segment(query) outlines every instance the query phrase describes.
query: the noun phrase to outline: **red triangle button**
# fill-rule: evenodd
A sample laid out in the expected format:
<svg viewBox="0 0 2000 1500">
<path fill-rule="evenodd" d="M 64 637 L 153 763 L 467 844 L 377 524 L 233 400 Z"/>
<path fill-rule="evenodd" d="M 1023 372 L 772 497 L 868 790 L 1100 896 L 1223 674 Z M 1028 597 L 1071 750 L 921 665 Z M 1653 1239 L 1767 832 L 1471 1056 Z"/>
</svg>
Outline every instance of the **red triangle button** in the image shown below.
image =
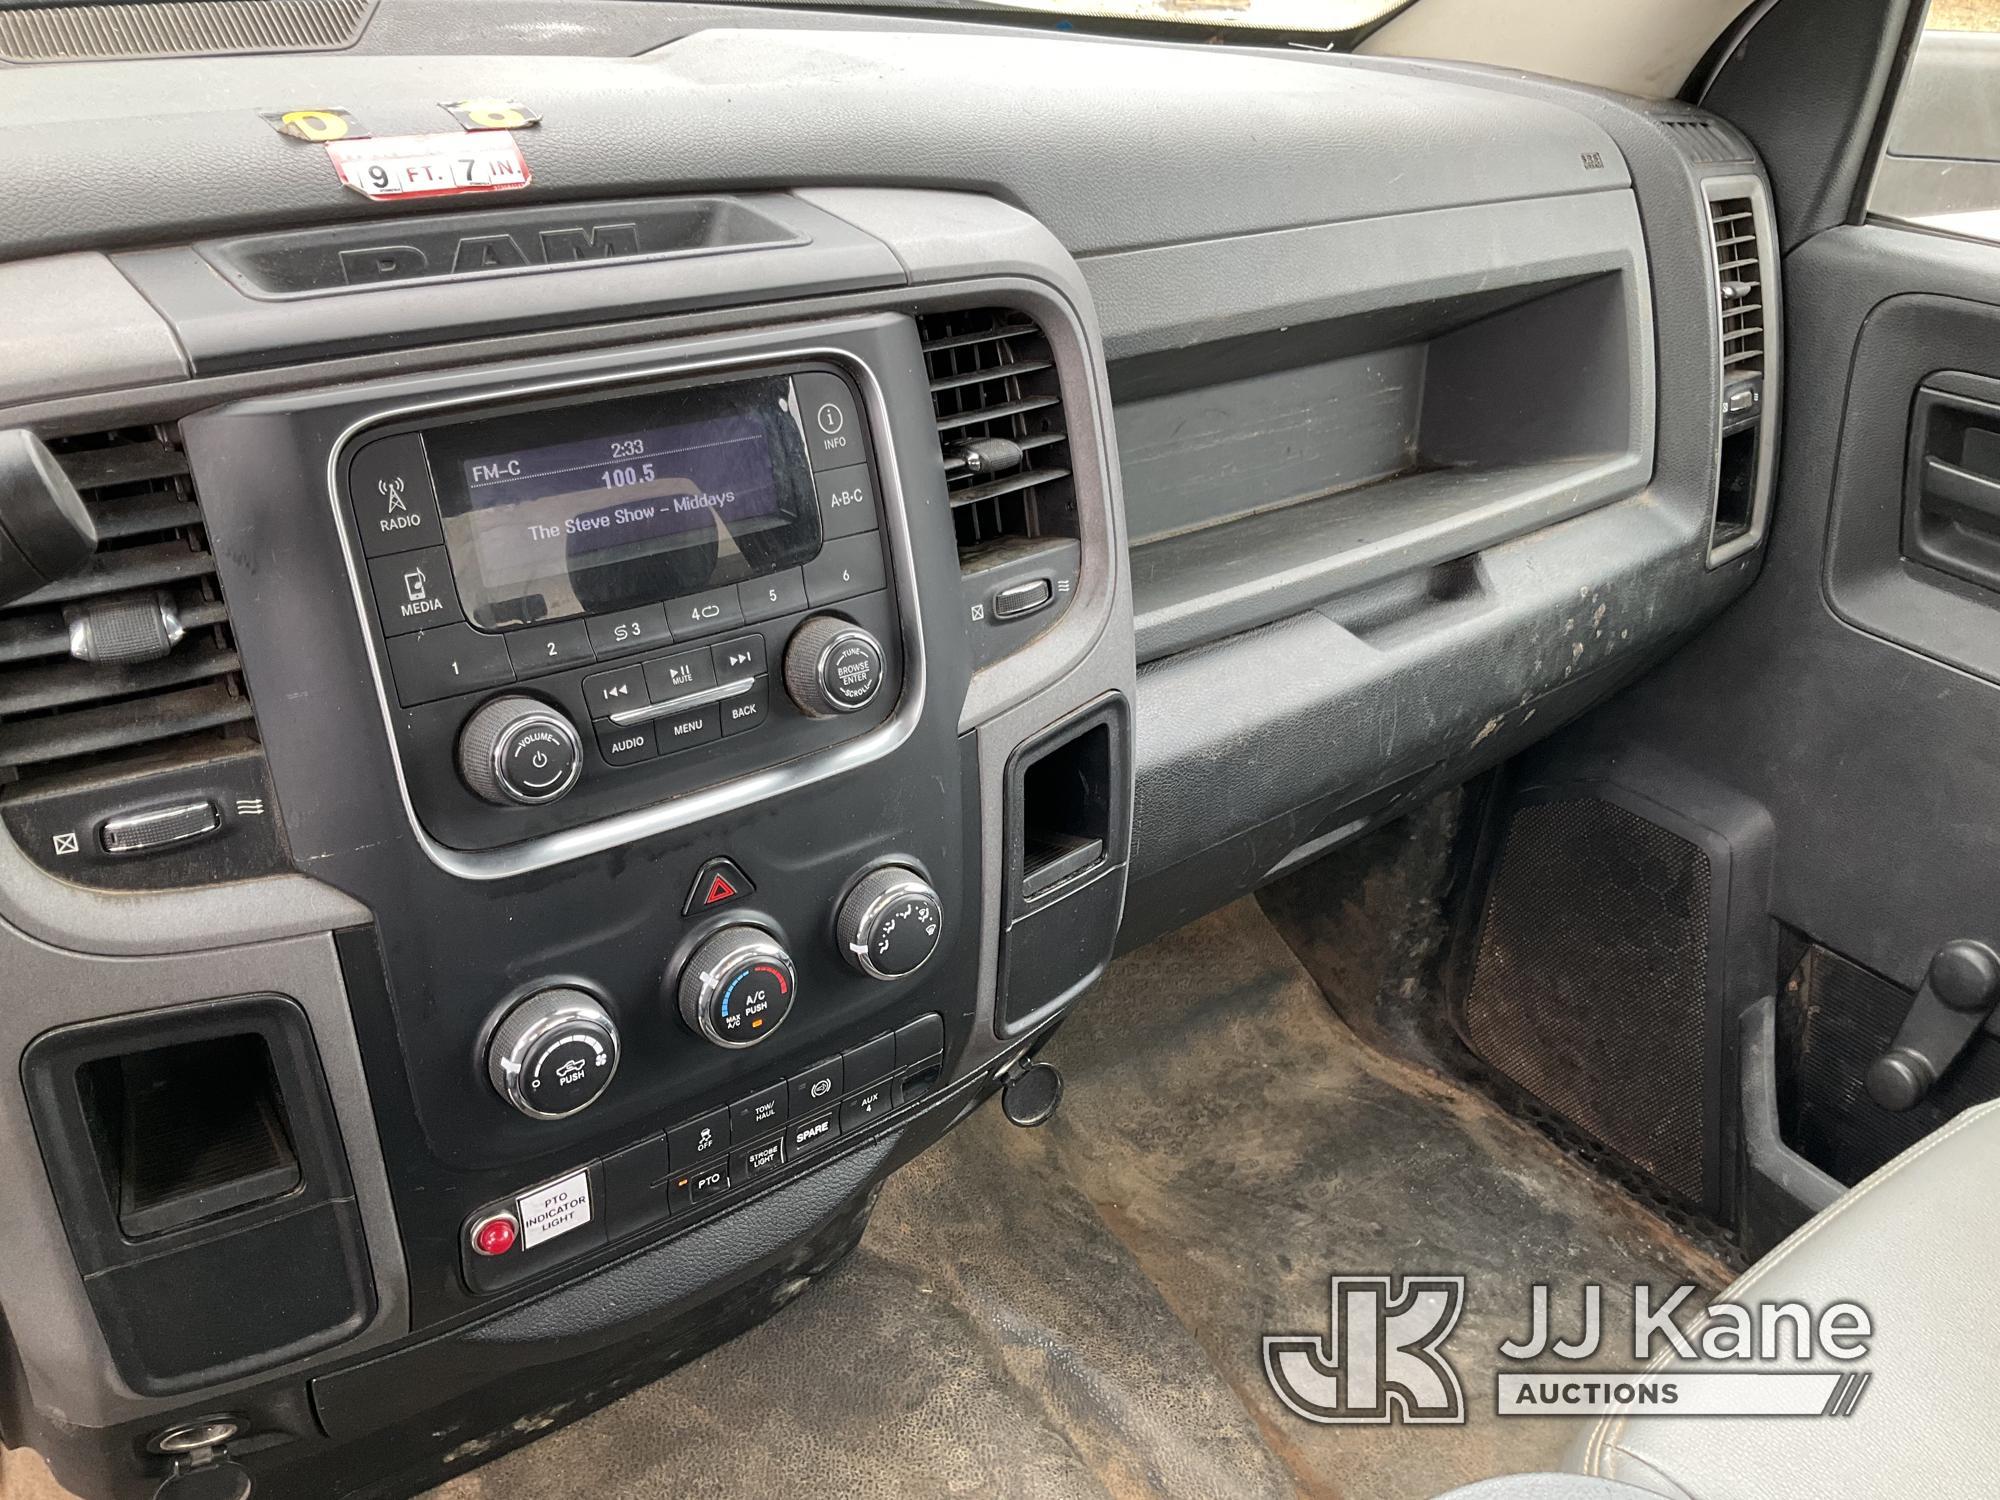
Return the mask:
<svg viewBox="0 0 2000 1500">
<path fill-rule="evenodd" d="M 683 907 L 683 917 L 692 916 L 701 911 L 750 895 L 756 888 L 737 864 L 726 857 L 714 857 L 705 862 L 695 876 Z"/>
</svg>

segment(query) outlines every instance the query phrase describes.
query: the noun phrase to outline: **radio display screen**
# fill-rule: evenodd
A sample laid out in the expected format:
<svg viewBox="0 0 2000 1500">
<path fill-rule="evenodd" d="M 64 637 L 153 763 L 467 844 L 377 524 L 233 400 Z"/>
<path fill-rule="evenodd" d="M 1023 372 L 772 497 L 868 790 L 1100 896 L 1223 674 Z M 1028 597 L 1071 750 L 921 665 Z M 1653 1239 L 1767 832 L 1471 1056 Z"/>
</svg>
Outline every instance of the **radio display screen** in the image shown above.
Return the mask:
<svg viewBox="0 0 2000 1500">
<path fill-rule="evenodd" d="M 454 576 L 467 618 L 478 627 L 497 630 L 620 610 L 726 585 L 806 561 L 820 549 L 820 521 L 790 378 L 778 375 L 569 404 L 430 429 L 425 438 Z"/>
</svg>

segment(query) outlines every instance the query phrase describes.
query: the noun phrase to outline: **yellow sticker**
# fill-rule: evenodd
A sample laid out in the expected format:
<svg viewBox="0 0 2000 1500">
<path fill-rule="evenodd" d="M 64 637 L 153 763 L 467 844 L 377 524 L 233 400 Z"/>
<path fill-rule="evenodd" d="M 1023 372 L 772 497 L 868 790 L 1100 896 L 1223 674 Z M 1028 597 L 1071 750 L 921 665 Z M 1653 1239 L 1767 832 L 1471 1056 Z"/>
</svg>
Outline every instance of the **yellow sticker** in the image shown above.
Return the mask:
<svg viewBox="0 0 2000 1500">
<path fill-rule="evenodd" d="M 523 129 L 539 124 L 540 116 L 519 101 L 491 98 L 476 98 L 442 105 L 466 131 Z"/>
<path fill-rule="evenodd" d="M 312 142 L 322 142 L 365 137 L 369 134 L 349 112 L 335 108 L 301 108 L 280 112 L 263 112 L 262 117 L 280 133 L 292 138 Z"/>
</svg>

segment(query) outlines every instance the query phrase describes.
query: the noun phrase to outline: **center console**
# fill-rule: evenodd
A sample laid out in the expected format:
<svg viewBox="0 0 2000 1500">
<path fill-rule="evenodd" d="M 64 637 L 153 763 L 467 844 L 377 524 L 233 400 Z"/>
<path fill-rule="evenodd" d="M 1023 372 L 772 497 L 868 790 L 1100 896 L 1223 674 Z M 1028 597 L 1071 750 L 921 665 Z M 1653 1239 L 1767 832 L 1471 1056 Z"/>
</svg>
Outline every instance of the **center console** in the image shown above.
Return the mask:
<svg viewBox="0 0 2000 1500">
<path fill-rule="evenodd" d="M 90 850 L 49 870 L 155 912 L 173 964 L 136 954 L 100 1003 L 17 1015 L 35 1137 L 50 1171 L 52 1250 L 102 1345 L 74 1419 L 103 1433 L 106 1474 L 153 1477 L 180 1421 L 232 1423 L 229 1454 L 322 1478 L 378 1433 L 471 1432 L 519 1405 L 518 1371 L 550 1390 L 616 1388 L 760 1318 L 854 1242 L 877 1184 L 1000 1086 L 1110 958 L 1130 847 L 1129 613 L 1101 359 L 1081 278 L 1047 233 L 1011 209 L 917 193 L 746 199 L 781 234 L 694 262 L 564 263 L 518 275 L 257 296 L 208 268 L 247 262 L 232 242 L 136 253 L 122 264 L 196 359 L 188 379 L 40 426 L 102 516 L 164 458 L 118 446 L 150 420 L 184 476 L 135 495 L 141 513 L 199 517 L 210 596 L 165 595 L 247 701 L 218 760 L 205 743 L 25 777 L 4 808 L 22 848 Z M 407 354 L 315 366 L 333 312 L 349 329 L 402 319 Z M 569 303 L 566 318 L 468 344 L 470 310 Z M 624 311 L 708 276 L 702 308 Z M 374 1453 L 367 1466 L 418 1470 L 429 1453 Z M 144 849 L 97 830 L 170 829 Z M 1014 273 L 967 277 L 999 248 Z M 497 233 L 506 209 L 452 216 Z"/>
</svg>

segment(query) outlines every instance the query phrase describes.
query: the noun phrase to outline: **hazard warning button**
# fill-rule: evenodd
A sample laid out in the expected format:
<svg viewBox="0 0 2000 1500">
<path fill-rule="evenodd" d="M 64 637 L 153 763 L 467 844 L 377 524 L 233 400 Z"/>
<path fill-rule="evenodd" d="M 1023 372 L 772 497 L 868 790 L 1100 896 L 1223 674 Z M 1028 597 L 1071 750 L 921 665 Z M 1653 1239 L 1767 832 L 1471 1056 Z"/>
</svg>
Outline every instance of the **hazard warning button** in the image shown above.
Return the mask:
<svg viewBox="0 0 2000 1500">
<path fill-rule="evenodd" d="M 684 916 L 691 916 L 736 900 L 753 892 L 754 885 L 734 861 L 726 857 L 715 857 L 703 864 L 692 883 L 683 911 Z"/>
</svg>

